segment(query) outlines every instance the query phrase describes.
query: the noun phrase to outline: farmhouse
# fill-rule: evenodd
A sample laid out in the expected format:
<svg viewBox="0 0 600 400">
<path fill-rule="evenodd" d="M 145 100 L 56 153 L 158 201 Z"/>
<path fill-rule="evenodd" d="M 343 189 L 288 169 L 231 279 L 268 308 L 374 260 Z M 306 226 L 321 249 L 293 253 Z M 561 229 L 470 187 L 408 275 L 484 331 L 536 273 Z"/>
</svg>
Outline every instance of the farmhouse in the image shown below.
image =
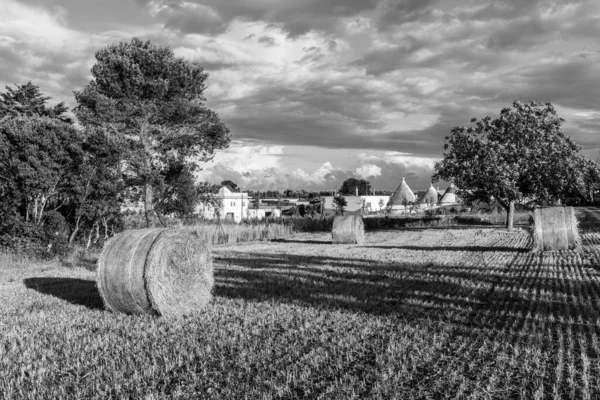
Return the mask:
<svg viewBox="0 0 600 400">
<path fill-rule="evenodd" d="M 219 189 L 218 193 L 215 197 L 221 201 L 221 207 L 217 208 L 209 204 L 200 203 L 196 209 L 196 213 L 208 219 L 213 219 L 217 218 L 231 220 L 236 222 L 240 222 L 249 216 L 248 210 L 249 202 L 249 197 L 247 192 L 234 192 L 229 186 L 224 186 Z"/>
</svg>

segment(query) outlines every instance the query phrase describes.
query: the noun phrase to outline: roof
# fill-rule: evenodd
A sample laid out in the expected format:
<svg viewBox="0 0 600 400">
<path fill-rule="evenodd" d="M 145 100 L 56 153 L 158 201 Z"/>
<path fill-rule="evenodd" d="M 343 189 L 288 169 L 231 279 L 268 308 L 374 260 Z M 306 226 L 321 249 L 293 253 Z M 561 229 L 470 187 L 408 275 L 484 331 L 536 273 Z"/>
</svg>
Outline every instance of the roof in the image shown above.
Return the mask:
<svg viewBox="0 0 600 400">
<path fill-rule="evenodd" d="M 414 194 L 408 185 L 405 181 L 404 176 L 400 185 L 392 195 L 388 203 L 388 206 L 403 206 L 405 202 L 414 202 L 416 199 Z"/>
<path fill-rule="evenodd" d="M 430 187 L 424 194 L 420 199 L 419 202 L 421 204 L 428 204 L 431 206 L 436 205 L 438 202 L 438 191 L 434 187 L 432 183 Z"/>
<path fill-rule="evenodd" d="M 456 203 L 457 202 L 456 193 L 457 190 L 453 183 L 451 184 L 444 193 L 440 201 L 440 204 Z"/>
</svg>

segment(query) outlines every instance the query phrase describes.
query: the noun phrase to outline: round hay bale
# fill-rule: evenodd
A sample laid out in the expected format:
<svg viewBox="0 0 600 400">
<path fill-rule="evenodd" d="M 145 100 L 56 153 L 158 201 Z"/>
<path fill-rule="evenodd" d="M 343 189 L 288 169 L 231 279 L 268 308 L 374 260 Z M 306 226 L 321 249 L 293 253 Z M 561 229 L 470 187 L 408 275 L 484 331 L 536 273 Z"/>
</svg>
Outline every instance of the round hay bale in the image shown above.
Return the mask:
<svg viewBox="0 0 600 400">
<path fill-rule="evenodd" d="M 360 244 L 364 243 L 364 224 L 361 215 L 348 215 L 346 216 L 336 216 L 333 221 L 332 232 L 333 243 L 343 243 Z"/>
<path fill-rule="evenodd" d="M 574 209 L 571 207 L 552 207 L 548 208 L 538 208 L 534 210 L 534 250 L 544 251 L 551 250 L 572 250 L 578 248 L 581 242 L 578 230 L 578 223 L 576 218 Z"/>
<path fill-rule="evenodd" d="M 191 314 L 203 308 L 211 299 L 214 280 L 212 259 L 209 245 L 194 232 L 187 230 L 157 229 L 144 229 L 127 231 L 117 235 L 106 244 L 98 262 L 98 288 L 106 307 L 114 311 L 130 314 L 148 314 L 170 316 L 177 316 Z"/>
</svg>

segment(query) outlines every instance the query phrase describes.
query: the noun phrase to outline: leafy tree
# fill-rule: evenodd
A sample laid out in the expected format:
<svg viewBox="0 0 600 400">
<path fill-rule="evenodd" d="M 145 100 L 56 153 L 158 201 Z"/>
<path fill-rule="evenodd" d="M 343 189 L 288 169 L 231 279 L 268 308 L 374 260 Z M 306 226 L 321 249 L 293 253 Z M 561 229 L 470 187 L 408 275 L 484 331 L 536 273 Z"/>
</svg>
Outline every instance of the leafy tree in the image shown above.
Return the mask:
<svg viewBox="0 0 600 400">
<path fill-rule="evenodd" d="M 83 144 L 84 158 L 79 167 L 76 175 L 72 178 L 69 192 L 70 200 L 68 204 L 68 219 L 72 228 L 71 234 L 69 238 L 69 244 L 73 243 L 81 228 L 85 227 L 90 232 L 94 230 L 99 231 L 101 225 L 104 232 L 104 239 L 108 239 L 110 227 L 122 225 L 120 210 L 124 182 L 120 174 L 121 144 L 119 138 L 108 134 L 104 129 L 89 129 L 86 133 L 85 141 Z"/>
<path fill-rule="evenodd" d="M 372 188 L 371 187 L 371 183 L 363 179 L 349 178 L 342 183 L 339 192 L 344 195 L 350 195 L 352 196 L 356 194 L 356 190 L 358 187 L 358 195 L 367 195 L 371 192 Z"/>
<path fill-rule="evenodd" d="M 124 144 L 123 159 L 124 172 L 137 179 L 132 181 L 143 189 L 146 223 L 150 227 L 152 215 L 156 215 L 161 219 L 154 209 L 154 188 L 160 184 L 171 165 L 186 165 L 191 172 L 198 167 L 198 163 L 209 160 L 214 156 L 214 151 L 228 146 L 230 139 L 229 129 L 220 119 L 218 114 L 205 106 L 203 94 L 208 75 L 200 64 L 176 57 L 169 47 L 158 47 L 135 38 L 129 43 L 122 42 L 105 47 L 96 53 L 96 63 L 91 70 L 93 78 L 83 90 L 75 93 L 78 106 L 74 109 L 79 121 L 85 126 L 103 126 L 122 139 Z"/>
<path fill-rule="evenodd" d="M 347 207 L 347 201 L 344 196 L 338 195 L 340 196 L 334 197 L 334 203 L 336 207 L 336 214 L 339 212 L 343 217 L 345 210 L 346 205 Z"/>
<path fill-rule="evenodd" d="M 237 184 L 230 180 L 225 180 L 221 182 L 221 186 L 228 186 L 234 192 L 239 192 L 240 190 Z"/>
<path fill-rule="evenodd" d="M 82 160 L 82 151 L 81 147 L 82 135 L 71 125 L 46 117 L 19 117 L 4 119 L 0 125 L 0 141 L 3 145 L 0 160 L 0 180 L 4 182 L 3 196 L 10 197 L 9 203 L 16 204 L 25 221 L 40 225 L 42 224 L 45 211 L 50 207 L 56 207 L 61 200 L 60 198 L 70 183 L 74 170 Z"/>
<path fill-rule="evenodd" d="M 174 214 L 180 217 L 193 214 L 198 200 L 197 192 L 194 177 L 187 166 L 178 164 L 169 166 L 163 173 L 163 177 L 160 188 L 162 192 L 157 202 L 158 211 L 164 214 Z"/>
<path fill-rule="evenodd" d="M 61 120 L 70 124 L 71 119 L 63 115 L 69 109 L 61 102 L 53 107 L 49 107 L 45 104 L 52 97 L 43 96 L 40 92 L 39 87 L 29 82 L 23 85 L 15 85 L 16 89 L 6 86 L 7 93 L 0 93 L 0 119 L 8 116 L 12 117 L 19 116 L 44 116 Z"/>
<path fill-rule="evenodd" d="M 489 202 L 494 198 L 507 212 L 506 228 L 512 229 L 515 204 L 535 203 L 541 205 L 552 204 L 565 195 L 576 193 L 585 196 L 587 192 L 585 177 L 586 172 L 597 167 L 588 163 L 581 153 L 581 148 L 560 130 L 561 121 L 551 103 L 531 102 L 527 104 L 515 101 L 512 108 L 503 108 L 499 118 L 493 120 L 488 115 L 480 120 L 473 118 L 471 127 L 456 127 L 451 130 L 451 135 L 446 138 L 444 158 L 435 165 L 434 180 L 442 179 L 451 181 L 463 190 L 460 195 L 468 202 L 479 201 Z"/>
</svg>

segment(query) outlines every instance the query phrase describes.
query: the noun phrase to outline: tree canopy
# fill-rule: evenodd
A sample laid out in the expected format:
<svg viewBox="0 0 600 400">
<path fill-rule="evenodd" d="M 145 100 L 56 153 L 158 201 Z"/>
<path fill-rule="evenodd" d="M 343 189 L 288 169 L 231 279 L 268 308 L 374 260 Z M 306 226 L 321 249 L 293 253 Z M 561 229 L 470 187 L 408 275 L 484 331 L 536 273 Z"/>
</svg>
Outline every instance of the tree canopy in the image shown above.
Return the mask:
<svg viewBox="0 0 600 400">
<path fill-rule="evenodd" d="M 221 182 L 221 186 L 227 186 L 234 192 L 239 192 L 240 189 L 236 183 L 230 180 L 225 180 Z"/>
<path fill-rule="evenodd" d="M 446 137 L 443 160 L 435 164 L 434 180 L 442 179 L 452 182 L 461 189 L 461 195 L 467 202 L 480 201 L 489 202 L 494 199 L 507 210 L 507 227 L 511 229 L 515 204 L 534 204 L 543 206 L 552 204 L 562 197 L 569 195 L 587 196 L 586 179 L 594 175 L 598 169 L 580 153 L 581 147 L 561 131 L 561 124 L 564 120 L 558 116 L 551 103 L 530 102 L 526 104 L 519 102 L 514 102 L 512 107 L 502 109 L 499 118 L 493 119 L 487 116 L 479 120 L 473 118 L 469 127 L 456 127 L 451 130 L 451 135 Z"/>
<path fill-rule="evenodd" d="M 217 113 L 205 107 L 203 93 L 206 88 L 205 81 L 208 75 L 200 64 L 176 57 L 171 48 L 155 46 L 148 41 L 144 42 L 135 38 L 130 43 L 123 42 L 105 47 L 96 53 L 96 62 L 92 69 L 93 78 L 83 90 L 74 92 L 78 105 L 75 109 L 78 120 L 85 126 L 102 126 L 124 139 L 126 150 L 123 154 L 126 173 L 132 174 L 143 189 L 145 210 L 148 226 L 154 210 L 154 189 L 166 178 L 164 172 L 174 164 L 186 166 L 186 171 L 192 171 L 199 167 L 199 163 L 212 159 L 215 150 L 227 147 L 230 140 L 229 128 L 221 121 Z"/>
<path fill-rule="evenodd" d="M 6 86 L 6 92 L 0 94 L 0 119 L 7 116 L 15 117 L 18 116 L 43 116 L 61 120 L 70 124 L 71 119 L 63 115 L 69 109 L 61 102 L 52 107 L 46 105 L 47 101 L 52 97 L 43 96 L 37 86 L 29 82 L 23 85 L 15 85 L 16 89 Z"/>
<path fill-rule="evenodd" d="M 339 190 L 340 193 L 344 195 L 348 195 L 352 196 L 356 194 L 356 189 L 358 189 L 358 195 L 369 195 L 372 190 L 371 183 L 363 179 L 347 178 L 342 184 Z"/>
</svg>

